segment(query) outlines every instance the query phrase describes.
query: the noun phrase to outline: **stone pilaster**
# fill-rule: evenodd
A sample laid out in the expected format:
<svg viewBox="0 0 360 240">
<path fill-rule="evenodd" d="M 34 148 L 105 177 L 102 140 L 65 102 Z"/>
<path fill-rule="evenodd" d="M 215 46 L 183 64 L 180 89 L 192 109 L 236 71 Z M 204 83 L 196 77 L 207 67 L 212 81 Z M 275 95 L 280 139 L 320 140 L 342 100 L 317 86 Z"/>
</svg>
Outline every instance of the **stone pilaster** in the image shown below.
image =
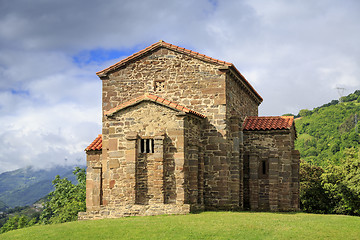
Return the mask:
<svg viewBox="0 0 360 240">
<path fill-rule="evenodd" d="M 164 146 L 164 135 L 158 135 L 154 137 L 154 154 L 149 154 L 148 161 L 148 186 L 149 204 L 160 204 L 164 203 Z"/>
<path fill-rule="evenodd" d="M 242 163 L 240 160 L 240 117 L 234 115 L 229 122 L 229 134 L 228 132 L 229 137 L 228 141 L 229 141 L 231 151 L 230 152 L 230 169 L 229 184 L 230 196 L 231 204 L 232 208 L 237 208 L 242 207 L 242 181 L 240 181 L 242 174 L 242 170 L 243 168 Z"/>
<path fill-rule="evenodd" d="M 269 158 L 269 203 L 270 211 L 278 211 L 278 187 L 279 177 L 278 164 L 279 160 L 276 158 Z"/>
<path fill-rule="evenodd" d="M 198 204 L 203 205 L 204 205 L 204 156 L 201 148 L 199 145 L 198 149 L 199 149 L 198 155 L 199 153 L 198 170 L 199 172 L 198 177 Z"/>
<path fill-rule="evenodd" d="M 188 153 L 188 159 L 186 159 L 186 175 L 185 173 L 186 178 L 185 180 L 187 184 L 187 202 L 190 204 L 197 204 L 198 200 L 198 193 L 199 165 L 198 166 L 199 158 L 199 151 L 198 146 L 194 145 L 190 145 L 187 149 Z"/>
<path fill-rule="evenodd" d="M 250 202 L 250 206 L 251 210 L 257 210 L 259 205 L 259 191 L 258 168 L 259 170 L 258 156 L 256 155 L 250 155 L 249 158 L 249 171 L 250 169 L 249 178 L 249 188 Z"/>
<path fill-rule="evenodd" d="M 177 139 L 176 140 L 177 151 L 174 155 L 175 169 L 174 173 L 175 177 L 176 193 L 176 204 L 184 204 L 185 202 L 185 175 L 184 171 L 185 163 L 185 140 L 184 136 L 185 120 L 186 116 L 184 114 L 180 114 L 178 115 L 177 116 L 177 127 L 173 132 L 173 137 Z"/>
<path fill-rule="evenodd" d="M 86 183 L 86 207 L 88 211 L 96 210 L 100 210 L 101 200 L 101 177 L 102 173 L 100 157 L 101 155 L 101 151 L 91 151 L 87 152 L 87 160 Z"/>
<path fill-rule="evenodd" d="M 292 153 L 292 201 L 291 205 L 293 206 L 293 210 L 300 210 L 300 200 L 299 196 L 300 182 L 299 170 L 300 164 L 300 152 L 297 150 L 293 150 Z"/>
<path fill-rule="evenodd" d="M 126 203 L 129 204 L 135 204 L 136 196 L 136 178 L 135 173 L 137 157 L 137 141 L 138 137 L 136 134 L 132 133 L 133 134 L 129 134 L 126 136 L 127 144 L 126 143 L 125 163 L 126 165 L 124 170 L 125 178 L 123 178 L 126 182 L 122 183 L 123 185 L 126 198 Z"/>
</svg>

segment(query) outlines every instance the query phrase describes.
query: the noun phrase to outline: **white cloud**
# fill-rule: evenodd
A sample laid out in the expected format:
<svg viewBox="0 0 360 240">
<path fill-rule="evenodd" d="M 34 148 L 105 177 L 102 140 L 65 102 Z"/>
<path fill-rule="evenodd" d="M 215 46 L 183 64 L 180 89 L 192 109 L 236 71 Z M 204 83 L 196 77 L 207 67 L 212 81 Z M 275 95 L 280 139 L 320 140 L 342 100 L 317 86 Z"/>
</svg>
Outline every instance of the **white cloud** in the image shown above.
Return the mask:
<svg viewBox="0 0 360 240">
<path fill-rule="evenodd" d="M 1 56 L 0 63 L 4 67 L 0 72 L 1 78 L 7 80 L 0 83 L 0 126 L 0 159 L 1 163 L 0 172 L 10 170 L 29 165 L 45 168 L 55 164 L 85 164 L 85 154 L 83 150 L 101 131 L 101 82 L 95 74 L 97 66 L 90 64 L 84 67 L 76 66 L 71 57 L 61 52 L 52 51 L 48 52 L 34 51 L 25 52 L 8 50 Z"/>
<path fill-rule="evenodd" d="M 47 167 L 53 163 L 63 164 L 66 157 L 69 163 L 73 163 L 80 159 L 85 163 L 85 155 L 83 151 L 86 147 L 100 131 L 100 119 L 101 113 L 96 105 L 91 108 L 83 108 L 79 105 L 65 103 L 54 106 L 38 107 L 34 106 L 24 110 L 16 116 L 6 116 L 0 119 L 0 123 L 2 127 L 0 134 L 0 158 L 5 165 L 1 166 L 0 170 L 4 170 L 8 168 L 15 168 L 34 164 L 39 167 Z"/>
</svg>

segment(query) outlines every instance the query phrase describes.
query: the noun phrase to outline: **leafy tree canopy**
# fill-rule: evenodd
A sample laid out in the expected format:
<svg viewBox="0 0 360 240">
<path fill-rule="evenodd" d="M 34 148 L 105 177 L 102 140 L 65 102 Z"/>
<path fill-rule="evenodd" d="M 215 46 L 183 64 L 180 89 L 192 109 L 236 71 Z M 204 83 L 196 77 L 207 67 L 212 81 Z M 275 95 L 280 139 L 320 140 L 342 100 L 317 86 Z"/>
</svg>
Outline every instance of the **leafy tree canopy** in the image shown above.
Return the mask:
<svg viewBox="0 0 360 240">
<path fill-rule="evenodd" d="M 302 160 L 300 167 L 300 198 L 302 210 L 315 213 L 329 213 L 355 215 L 360 216 L 360 138 L 359 130 L 360 112 L 360 91 L 358 90 L 347 96 L 342 98 L 340 103 L 335 100 L 331 102 L 313 110 L 301 110 L 296 121 L 296 125 L 298 136 L 296 143 L 296 148 L 300 151 Z"/>
<path fill-rule="evenodd" d="M 55 190 L 48 195 L 48 201 L 44 205 L 44 209 L 40 217 L 40 221 L 45 224 L 54 223 L 61 223 L 76 220 L 78 212 L 86 210 L 86 178 L 85 169 L 80 168 L 76 167 L 75 171 L 73 173 L 76 175 L 78 183 L 77 185 L 74 184 L 66 178 L 60 178 L 60 176 L 56 176 L 55 180 L 53 182 Z"/>
</svg>

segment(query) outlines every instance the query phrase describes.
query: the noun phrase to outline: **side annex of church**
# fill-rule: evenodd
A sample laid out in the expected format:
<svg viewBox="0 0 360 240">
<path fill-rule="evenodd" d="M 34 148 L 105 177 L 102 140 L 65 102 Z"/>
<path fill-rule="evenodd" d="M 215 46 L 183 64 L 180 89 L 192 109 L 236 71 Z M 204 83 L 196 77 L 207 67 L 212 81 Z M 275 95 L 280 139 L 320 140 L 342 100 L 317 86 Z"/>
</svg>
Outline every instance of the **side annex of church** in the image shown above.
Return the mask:
<svg viewBox="0 0 360 240">
<path fill-rule="evenodd" d="M 258 117 L 258 107 L 263 99 L 233 64 L 215 59 L 165 42 L 160 41 L 97 73 L 102 82 L 102 105 L 103 111 L 102 133 L 87 147 L 86 212 L 79 213 L 79 220 L 166 214 L 182 214 L 203 210 L 299 211 L 299 152 L 293 148 L 296 135 L 293 117 Z"/>
</svg>

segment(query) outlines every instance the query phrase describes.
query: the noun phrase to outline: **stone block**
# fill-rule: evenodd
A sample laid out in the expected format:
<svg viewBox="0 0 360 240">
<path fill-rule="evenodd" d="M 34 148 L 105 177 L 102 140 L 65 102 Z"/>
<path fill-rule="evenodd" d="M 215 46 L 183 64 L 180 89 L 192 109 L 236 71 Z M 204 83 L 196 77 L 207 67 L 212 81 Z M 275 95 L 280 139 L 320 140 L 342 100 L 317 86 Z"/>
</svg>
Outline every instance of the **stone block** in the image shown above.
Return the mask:
<svg viewBox="0 0 360 240">
<path fill-rule="evenodd" d="M 115 151 L 119 149 L 117 149 L 118 145 L 118 139 L 109 139 L 108 146 L 109 151 Z"/>
<path fill-rule="evenodd" d="M 119 165 L 119 160 L 117 159 L 109 159 L 109 168 L 112 169 L 117 168 L 121 165 Z"/>
</svg>

